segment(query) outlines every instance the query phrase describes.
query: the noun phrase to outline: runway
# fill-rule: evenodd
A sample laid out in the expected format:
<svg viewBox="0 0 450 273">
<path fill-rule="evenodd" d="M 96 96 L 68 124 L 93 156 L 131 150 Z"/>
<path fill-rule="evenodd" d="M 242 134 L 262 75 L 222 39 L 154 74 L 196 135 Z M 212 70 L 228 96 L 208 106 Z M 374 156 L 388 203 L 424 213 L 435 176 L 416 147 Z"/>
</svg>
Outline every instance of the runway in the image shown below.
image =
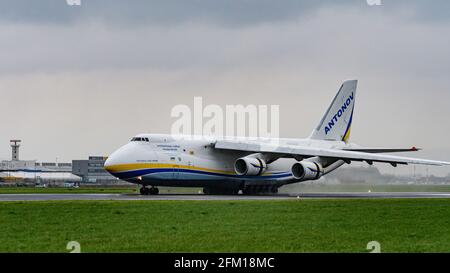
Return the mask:
<svg viewBox="0 0 450 273">
<path fill-rule="evenodd" d="M 64 201 L 87 200 L 118 200 L 131 201 L 144 200 L 155 201 L 160 200 L 197 201 L 209 201 L 220 200 L 224 201 L 245 200 L 280 200 L 303 199 L 375 199 L 404 198 L 450 198 L 450 193 L 424 192 L 415 192 L 413 193 L 301 193 L 281 194 L 266 196 L 225 195 L 182 194 L 165 194 L 145 196 L 134 194 L 0 194 L 0 202 L 5 201 Z"/>
</svg>

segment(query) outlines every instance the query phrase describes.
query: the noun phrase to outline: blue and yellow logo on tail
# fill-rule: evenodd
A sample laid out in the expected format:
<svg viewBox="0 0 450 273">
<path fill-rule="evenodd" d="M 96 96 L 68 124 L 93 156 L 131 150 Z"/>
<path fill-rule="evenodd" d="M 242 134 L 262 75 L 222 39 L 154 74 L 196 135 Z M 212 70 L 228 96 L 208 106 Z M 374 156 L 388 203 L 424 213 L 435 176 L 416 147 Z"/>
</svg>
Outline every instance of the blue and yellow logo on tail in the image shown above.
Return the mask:
<svg viewBox="0 0 450 273">
<path fill-rule="evenodd" d="M 344 82 L 321 120 L 318 126 L 313 131 L 310 137 L 312 139 L 332 141 L 341 141 L 348 142 L 350 137 L 352 121 L 356 96 L 357 80 L 349 80 Z"/>
<path fill-rule="evenodd" d="M 325 133 L 325 135 L 328 135 L 332 130 L 338 123 L 341 118 L 350 106 L 350 105 L 354 100 L 354 93 L 352 93 L 347 99 L 337 112 L 328 123 L 328 125 L 324 127 Z M 351 115 L 353 115 L 353 108 L 352 106 L 352 111 Z M 346 134 L 349 129 L 349 127 L 347 127 Z M 350 119 L 349 125 L 351 125 L 351 121 Z M 345 133 L 344 136 L 346 135 Z"/>
<path fill-rule="evenodd" d="M 352 111 L 349 122 L 347 126 L 347 128 L 343 136 L 342 141 L 344 141 L 346 143 L 350 142 L 349 141 L 350 136 L 351 132 L 351 128 L 353 116 L 353 108 Z"/>
</svg>

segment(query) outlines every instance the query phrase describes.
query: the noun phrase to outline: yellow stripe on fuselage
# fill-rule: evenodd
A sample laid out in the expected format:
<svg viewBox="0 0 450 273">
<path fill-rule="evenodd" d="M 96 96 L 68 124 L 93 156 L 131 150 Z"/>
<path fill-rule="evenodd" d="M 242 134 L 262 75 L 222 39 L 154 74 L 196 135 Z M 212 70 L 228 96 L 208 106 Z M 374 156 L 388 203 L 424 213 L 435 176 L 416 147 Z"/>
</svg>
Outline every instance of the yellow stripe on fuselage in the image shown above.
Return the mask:
<svg viewBox="0 0 450 273">
<path fill-rule="evenodd" d="M 210 172 L 224 174 L 236 174 L 231 171 L 217 170 L 211 169 L 192 166 L 176 164 L 156 163 L 135 163 L 131 164 L 127 164 L 113 165 L 104 168 L 111 173 L 116 173 L 132 171 L 148 169 L 172 169 L 170 168 L 177 169 L 186 169 L 193 170 Z"/>
<path fill-rule="evenodd" d="M 233 171 L 229 171 L 213 169 L 199 167 L 184 165 L 177 164 L 157 163 L 134 163 L 130 164 L 123 164 L 108 166 L 104 168 L 111 173 L 118 173 L 125 172 L 142 170 L 149 169 L 179 169 L 203 171 L 212 173 L 223 174 L 233 175 L 237 174 Z M 271 173 L 264 173 L 263 176 L 273 175 Z"/>
</svg>

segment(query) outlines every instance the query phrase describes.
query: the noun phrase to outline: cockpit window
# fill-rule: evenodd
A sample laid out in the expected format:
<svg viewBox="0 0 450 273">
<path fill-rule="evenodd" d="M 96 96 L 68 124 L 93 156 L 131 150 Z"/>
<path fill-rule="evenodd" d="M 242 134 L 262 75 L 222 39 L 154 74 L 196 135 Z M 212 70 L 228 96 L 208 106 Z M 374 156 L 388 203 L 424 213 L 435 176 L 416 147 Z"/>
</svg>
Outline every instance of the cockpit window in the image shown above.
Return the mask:
<svg viewBox="0 0 450 273">
<path fill-rule="evenodd" d="M 131 139 L 131 142 L 149 142 L 149 138 L 137 137 L 135 137 Z"/>
</svg>

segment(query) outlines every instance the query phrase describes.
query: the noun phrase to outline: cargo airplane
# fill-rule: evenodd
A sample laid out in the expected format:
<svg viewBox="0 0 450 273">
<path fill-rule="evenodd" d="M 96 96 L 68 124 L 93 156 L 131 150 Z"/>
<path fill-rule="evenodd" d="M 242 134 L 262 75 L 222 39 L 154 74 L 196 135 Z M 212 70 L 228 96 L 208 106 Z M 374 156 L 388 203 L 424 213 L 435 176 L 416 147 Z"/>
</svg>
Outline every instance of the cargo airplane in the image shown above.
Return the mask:
<svg viewBox="0 0 450 273">
<path fill-rule="evenodd" d="M 353 161 L 365 162 L 371 165 L 375 162 L 388 163 L 394 167 L 398 165 L 417 164 L 441 166 L 450 164 L 449 162 L 436 161 L 388 155 L 384 153 L 419 151 L 417 148 L 403 149 L 373 148 L 364 147 L 349 143 L 356 96 L 357 80 L 350 80 L 344 82 L 321 120 L 307 139 L 279 139 L 261 138 L 255 139 L 232 137 L 207 137 L 177 136 L 158 134 L 141 134 L 132 138 L 130 142 L 113 153 L 105 163 L 105 169 L 117 178 L 133 183 L 142 185 L 140 192 L 144 195 L 159 193 L 158 186 L 179 187 L 202 187 L 205 194 L 239 194 L 258 194 L 277 193 L 279 187 L 288 184 L 316 180 L 340 167 Z"/>
</svg>

